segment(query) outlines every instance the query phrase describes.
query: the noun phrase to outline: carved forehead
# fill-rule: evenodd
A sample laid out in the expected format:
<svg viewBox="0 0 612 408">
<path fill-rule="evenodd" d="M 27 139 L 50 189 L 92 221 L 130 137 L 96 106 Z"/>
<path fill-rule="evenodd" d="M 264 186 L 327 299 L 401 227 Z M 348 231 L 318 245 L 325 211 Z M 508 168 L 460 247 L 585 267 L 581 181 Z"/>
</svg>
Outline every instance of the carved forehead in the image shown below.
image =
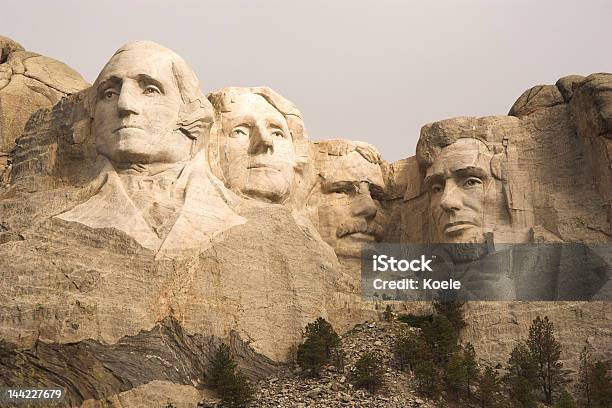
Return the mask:
<svg viewBox="0 0 612 408">
<path fill-rule="evenodd" d="M 172 62 L 174 57 L 179 57 L 171 51 L 160 46 L 162 48 L 155 48 L 148 46 L 136 46 L 129 48 L 122 48 L 114 54 L 105 66 L 97 78 L 94 87 L 113 77 L 124 78 L 132 78 L 141 74 L 145 74 L 159 81 L 179 89 L 174 76 Z"/>
<path fill-rule="evenodd" d="M 326 156 L 319 162 L 320 174 L 325 178 L 324 183 L 327 184 L 366 181 L 383 189 L 384 183 L 382 171 L 379 164 L 369 162 L 360 154 L 356 151 L 354 151 L 342 156 Z"/>
<path fill-rule="evenodd" d="M 285 126 L 287 125 L 285 118 L 281 112 L 268 102 L 265 98 L 260 95 L 251 93 L 242 93 L 232 96 L 226 110 L 222 113 L 222 117 L 227 119 L 242 118 L 261 118 L 261 117 L 273 120 Z"/>
<path fill-rule="evenodd" d="M 461 138 L 456 142 L 443 148 L 434 160 L 431 166 L 427 170 L 426 177 L 429 178 L 436 175 L 443 176 L 448 176 L 461 170 L 472 168 L 482 169 L 486 174 L 490 174 L 490 165 L 493 154 L 485 144 L 478 139 L 468 138 Z"/>
</svg>

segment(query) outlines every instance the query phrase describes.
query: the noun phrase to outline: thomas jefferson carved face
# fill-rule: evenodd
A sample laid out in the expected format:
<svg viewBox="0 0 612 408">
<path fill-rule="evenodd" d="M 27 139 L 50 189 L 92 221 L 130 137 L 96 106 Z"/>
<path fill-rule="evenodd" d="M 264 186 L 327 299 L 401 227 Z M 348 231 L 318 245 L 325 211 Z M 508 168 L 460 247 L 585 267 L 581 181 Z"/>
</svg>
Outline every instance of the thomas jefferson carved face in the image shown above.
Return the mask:
<svg viewBox="0 0 612 408">
<path fill-rule="evenodd" d="M 361 249 L 365 243 L 372 242 L 381 238 L 382 232 L 380 221 L 380 201 L 384 184 L 382 173 L 379 165 L 369 161 L 355 150 L 343 156 L 332 156 L 321 165 L 320 173 L 323 177 L 320 190 L 316 191 L 312 199 L 317 201 L 318 223 L 318 229 L 322 239 L 331 246 L 339 257 L 359 258 Z"/>
<path fill-rule="evenodd" d="M 436 242 L 455 243 L 473 243 L 482 242 L 486 226 L 485 219 L 486 212 L 491 210 L 487 204 L 495 201 L 495 186 L 491 170 L 491 160 L 493 156 L 482 142 L 476 139 L 464 138 L 442 149 L 441 153 L 427 170 L 426 181 L 430 196 L 430 210 L 436 235 Z"/>
<path fill-rule="evenodd" d="M 177 123 L 181 107 L 183 103 L 172 69 L 171 53 L 139 46 L 118 52 L 113 56 L 100 74 L 95 85 L 96 98 L 93 122 L 93 129 L 98 152 L 114 162 L 123 163 L 172 163 L 188 159 L 191 152 L 192 140 L 179 131 Z"/>
<path fill-rule="evenodd" d="M 223 149 L 220 160 L 226 180 L 231 187 L 249 196 L 269 202 L 280 202 L 286 198 L 290 191 L 293 181 L 296 162 L 293 140 L 285 117 L 261 95 L 250 93 L 241 93 L 233 96 L 229 111 L 221 114 L 223 136 L 221 144 Z"/>
</svg>

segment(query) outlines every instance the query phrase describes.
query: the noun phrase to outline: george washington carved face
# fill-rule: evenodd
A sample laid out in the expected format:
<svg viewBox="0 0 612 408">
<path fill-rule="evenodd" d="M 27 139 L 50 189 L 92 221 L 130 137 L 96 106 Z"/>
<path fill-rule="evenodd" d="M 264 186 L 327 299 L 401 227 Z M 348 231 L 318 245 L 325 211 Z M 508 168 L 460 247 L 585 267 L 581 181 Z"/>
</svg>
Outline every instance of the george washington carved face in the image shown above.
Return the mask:
<svg viewBox="0 0 612 408">
<path fill-rule="evenodd" d="M 179 114 L 184 103 L 173 70 L 173 53 L 160 47 L 152 48 L 149 43 L 137 43 L 116 53 L 106 65 L 94 84 L 95 104 L 93 115 L 93 129 L 98 152 L 114 162 L 121 163 L 172 163 L 189 159 L 192 147 L 192 139 L 178 130 Z"/>
</svg>

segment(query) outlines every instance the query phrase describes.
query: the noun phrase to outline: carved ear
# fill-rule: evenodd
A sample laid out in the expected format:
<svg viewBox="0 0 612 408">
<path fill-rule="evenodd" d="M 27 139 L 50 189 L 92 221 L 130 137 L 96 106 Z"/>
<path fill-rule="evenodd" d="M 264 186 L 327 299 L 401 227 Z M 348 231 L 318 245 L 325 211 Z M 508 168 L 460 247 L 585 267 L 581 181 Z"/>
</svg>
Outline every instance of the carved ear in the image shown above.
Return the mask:
<svg viewBox="0 0 612 408">
<path fill-rule="evenodd" d="M 490 169 L 493 176 L 502 181 L 506 181 L 505 176 L 506 176 L 505 165 L 504 161 L 506 156 L 502 153 L 496 153 L 492 158 L 490 164 Z"/>
</svg>

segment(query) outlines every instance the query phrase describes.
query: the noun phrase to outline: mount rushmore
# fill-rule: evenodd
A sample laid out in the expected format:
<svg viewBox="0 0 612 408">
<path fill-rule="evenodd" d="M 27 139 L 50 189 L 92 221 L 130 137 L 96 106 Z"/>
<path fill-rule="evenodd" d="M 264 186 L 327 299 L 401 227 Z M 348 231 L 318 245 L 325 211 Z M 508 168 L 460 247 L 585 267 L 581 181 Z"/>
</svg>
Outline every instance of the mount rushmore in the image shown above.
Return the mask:
<svg viewBox="0 0 612 408">
<path fill-rule="evenodd" d="M 136 41 L 120 47 L 103 68 L 92 86 L 65 64 L 27 51 L 13 40 L 0 36 L 0 289 L 0 386 L 58 385 L 66 388 L 71 405 L 93 406 L 99 400 L 163 381 L 177 386 L 197 388 L 215 345 L 229 343 L 241 367 L 252 379 L 274 373 L 281 363 L 293 360 L 305 324 L 323 315 L 339 332 L 377 317 L 384 302 L 363 299 L 360 294 L 361 248 L 376 242 L 401 244 L 578 243 L 603 262 L 604 268 L 588 272 L 577 262 L 549 258 L 551 271 L 563 263 L 567 279 L 583 282 L 583 298 L 567 298 L 548 279 L 534 284 L 547 290 L 530 302 L 514 302 L 523 288 L 514 286 L 503 302 L 468 302 L 464 339 L 473 343 L 482 358 L 501 362 L 537 314 L 547 314 L 556 324 L 568 367 L 575 366 L 585 340 L 604 358 L 612 358 L 610 254 L 606 246 L 612 242 L 612 74 L 568 75 L 553 85 L 538 85 L 524 92 L 504 116 L 458 117 L 424 125 L 415 156 L 388 164 L 371 144 L 345 139 L 310 141 L 302 112 L 283 96 L 267 87 L 230 87 L 204 94 L 190 64 L 169 49 L 149 41 Z M 428 307 L 427 302 L 391 302 L 396 310 L 415 311 Z"/>
</svg>

